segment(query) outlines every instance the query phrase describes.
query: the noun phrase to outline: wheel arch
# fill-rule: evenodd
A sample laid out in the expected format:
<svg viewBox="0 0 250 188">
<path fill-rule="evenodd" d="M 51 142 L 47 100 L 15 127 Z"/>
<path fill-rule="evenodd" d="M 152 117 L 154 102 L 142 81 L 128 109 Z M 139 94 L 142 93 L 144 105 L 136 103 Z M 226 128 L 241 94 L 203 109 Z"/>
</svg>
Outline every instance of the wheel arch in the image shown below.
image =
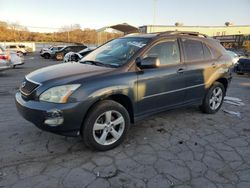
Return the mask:
<svg viewBox="0 0 250 188">
<path fill-rule="evenodd" d="M 133 107 L 131 99 L 127 96 L 123 94 L 117 93 L 115 94 L 105 95 L 100 97 L 97 99 L 90 105 L 83 118 L 81 128 L 81 130 L 83 125 L 84 127 L 84 122 L 86 118 L 92 109 L 93 108 L 100 102 L 104 100 L 111 100 L 116 102 L 120 104 L 127 110 L 129 114 L 131 124 L 132 123 L 134 123 L 134 107 Z"/>
<path fill-rule="evenodd" d="M 223 84 L 225 91 L 227 91 L 228 85 L 228 80 L 225 78 L 220 78 L 215 81 L 222 83 L 220 84 Z"/>
</svg>

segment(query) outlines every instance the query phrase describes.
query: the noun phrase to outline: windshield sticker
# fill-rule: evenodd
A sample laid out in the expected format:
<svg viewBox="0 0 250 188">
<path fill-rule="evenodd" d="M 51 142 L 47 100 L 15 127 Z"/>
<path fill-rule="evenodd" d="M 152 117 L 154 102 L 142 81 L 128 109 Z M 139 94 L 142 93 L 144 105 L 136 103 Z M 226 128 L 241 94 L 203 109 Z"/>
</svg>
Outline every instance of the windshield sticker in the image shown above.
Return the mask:
<svg viewBox="0 0 250 188">
<path fill-rule="evenodd" d="M 141 48 L 146 45 L 145 43 L 133 41 L 134 42 L 128 42 L 128 45 L 132 45 L 137 47 L 140 48 Z"/>
</svg>

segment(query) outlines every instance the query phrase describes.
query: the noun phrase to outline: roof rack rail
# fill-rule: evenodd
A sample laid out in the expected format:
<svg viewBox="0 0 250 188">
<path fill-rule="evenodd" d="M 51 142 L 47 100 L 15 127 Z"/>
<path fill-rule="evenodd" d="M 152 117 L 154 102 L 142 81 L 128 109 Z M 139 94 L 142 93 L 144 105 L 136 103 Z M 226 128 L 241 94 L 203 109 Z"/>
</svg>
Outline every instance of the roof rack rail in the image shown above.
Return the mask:
<svg viewBox="0 0 250 188">
<path fill-rule="evenodd" d="M 197 36 L 201 36 L 205 38 L 207 38 L 209 37 L 205 34 L 204 34 L 197 32 L 183 31 L 168 31 L 164 32 L 160 32 L 158 34 L 157 32 L 158 36 L 172 35 L 176 34 L 177 35 L 188 35 Z"/>
</svg>

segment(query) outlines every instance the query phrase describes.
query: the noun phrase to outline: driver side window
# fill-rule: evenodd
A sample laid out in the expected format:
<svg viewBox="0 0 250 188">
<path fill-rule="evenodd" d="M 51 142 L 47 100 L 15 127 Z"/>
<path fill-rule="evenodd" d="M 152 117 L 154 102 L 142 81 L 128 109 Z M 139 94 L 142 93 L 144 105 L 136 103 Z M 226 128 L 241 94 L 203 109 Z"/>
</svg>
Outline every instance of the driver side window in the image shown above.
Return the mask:
<svg viewBox="0 0 250 188">
<path fill-rule="evenodd" d="M 159 58 L 160 62 L 161 65 L 165 65 L 172 64 L 180 63 L 180 56 L 178 44 L 177 39 L 173 40 L 171 40 L 159 43 L 154 46 L 147 52 L 146 53 L 143 58 L 150 57 L 155 57 Z"/>
</svg>

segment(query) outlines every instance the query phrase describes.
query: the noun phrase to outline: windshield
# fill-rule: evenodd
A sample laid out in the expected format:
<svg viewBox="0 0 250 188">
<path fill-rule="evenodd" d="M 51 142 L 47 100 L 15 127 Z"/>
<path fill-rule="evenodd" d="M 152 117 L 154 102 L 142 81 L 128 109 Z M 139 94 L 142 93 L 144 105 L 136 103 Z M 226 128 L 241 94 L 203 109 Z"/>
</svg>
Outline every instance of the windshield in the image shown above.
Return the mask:
<svg viewBox="0 0 250 188">
<path fill-rule="evenodd" d="M 104 65 L 107 65 L 117 67 L 121 66 L 124 64 L 126 64 L 137 51 L 146 45 L 149 40 L 148 38 L 136 38 L 131 37 L 127 38 L 121 38 L 113 40 L 110 42 L 100 47 L 84 57 L 80 62 L 95 61 L 100 63 Z"/>
</svg>

